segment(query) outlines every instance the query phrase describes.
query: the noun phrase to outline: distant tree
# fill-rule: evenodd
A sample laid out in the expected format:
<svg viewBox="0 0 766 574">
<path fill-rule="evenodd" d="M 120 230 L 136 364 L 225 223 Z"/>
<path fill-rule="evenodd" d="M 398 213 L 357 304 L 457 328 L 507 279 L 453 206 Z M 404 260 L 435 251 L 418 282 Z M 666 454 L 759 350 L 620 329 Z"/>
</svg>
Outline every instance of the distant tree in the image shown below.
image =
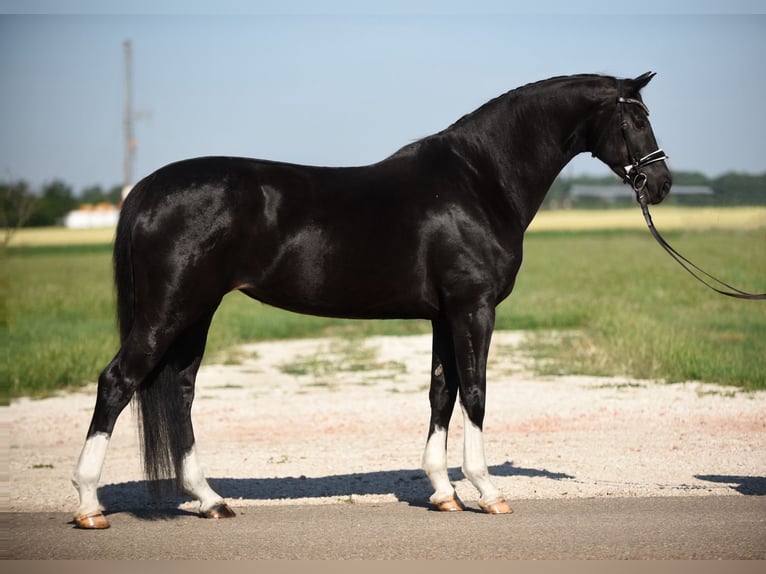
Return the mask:
<svg viewBox="0 0 766 574">
<path fill-rule="evenodd" d="M 77 207 L 78 202 L 73 195 L 71 187 L 60 180 L 56 180 L 44 186 L 37 208 L 28 221 L 28 226 L 49 226 L 59 224 L 66 214 Z"/>
<path fill-rule="evenodd" d="M 110 189 L 106 194 L 106 200 L 110 203 L 114 205 L 119 205 L 122 199 L 122 185 L 113 185 Z"/>
<path fill-rule="evenodd" d="M 710 186 L 711 182 L 709 178 L 703 174 L 698 172 L 687 172 L 680 171 L 672 173 L 673 177 L 673 185 L 696 186 Z"/>
<path fill-rule="evenodd" d="M 725 204 L 748 205 L 761 205 L 766 203 L 766 173 L 755 175 L 733 172 L 728 172 L 717 178 L 712 181 L 712 186 L 718 201 Z"/>
<path fill-rule="evenodd" d="M 82 189 L 79 196 L 80 203 L 85 204 L 90 204 L 109 203 L 113 205 L 118 205 L 121 200 L 122 186 L 118 185 L 115 185 L 107 189 L 102 188 L 100 185 L 94 185 Z"/>
<path fill-rule="evenodd" d="M 29 190 L 26 182 L 22 181 L 0 183 L 0 227 L 2 227 L 2 249 L 6 247 L 17 230 L 27 224 L 36 207 L 38 200 Z"/>
<path fill-rule="evenodd" d="M 106 196 L 100 185 L 95 185 L 84 188 L 81 192 L 79 199 L 81 204 L 98 204 L 106 201 Z"/>
</svg>

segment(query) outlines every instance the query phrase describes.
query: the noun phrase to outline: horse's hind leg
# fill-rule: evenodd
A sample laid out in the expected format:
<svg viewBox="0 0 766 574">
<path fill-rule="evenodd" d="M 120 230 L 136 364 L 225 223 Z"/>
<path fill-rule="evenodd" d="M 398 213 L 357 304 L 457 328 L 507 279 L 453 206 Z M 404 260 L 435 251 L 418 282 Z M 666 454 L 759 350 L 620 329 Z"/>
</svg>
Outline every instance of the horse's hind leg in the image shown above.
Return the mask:
<svg viewBox="0 0 766 574">
<path fill-rule="evenodd" d="M 118 416 L 131 399 L 139 384 L 155 365 L 156 358 L 133 347 L 129 341 L 121 347 L 119 352 L 99 376 L 96 403 L 85 443 L 72 474 L 72 482 L 78 491 L 80 503 L 74 519 L 81 528 L 97 529 L 108 528 L 109 524 L 103 515 L 97 492 L 98 485 L 110 438 Z"/>
<path fill-rule="evenodd" d="M 197 453 L 196 447 L 193 443 L 191 448 L 185 456 L 182 463 L 182 470 L 181 485 L 184 491 L 199 501 L 199 514 L 206 518 L 228 518 L 236 515 L 220 495 L 211 488 L 204 475 Z"/>
<path fill-rule="evenodd" d="M 173 360 L 177 360 L 183 395 L 183 411 L 180 416 L 184 447 L 184 453 L 179 472 L 178 483 L 185 492 L 200 502 L 199 513 L 207 518 L 224 518 L 236 516 L 234 511 L 224 502 L 223 498 L 210 487 L 199 461 L 193 429 L 191 414 L 196 376 L 203 356 L 209 326 L 212 319 L 212 313 L 188 329 L 174 347 L 178 351 Z"/>
<path fill-rule="evenodd" d="M 169 434 L 177 437 L 182 455 L 177 466 L 180 487 L 200 501 L 200 513 L 209 517 L 225 517 L 234 515 L 220 496 L 211 489 L 202 472 L 196 451 L 191 416 L 195 379 L 203 355 L 207 334 L 214 308 L 176 338 L 171 329 L 155 331 L 165 333 L 161 338 L 152 338 L 146 335 L 145 329 L 134 328 L 116 356 L 99 377 L 96 405 L 83 449 L 73 472 L 72 481 L 79 494 L 80 502 L 75 518 L 79 527 L 93 529 L 106 528 L 110 525 L 103 515 L 97 492 L 98 485 L 107 449 L 117 418 L 142 384 L 153 371 L 169 369 L 171 373 L 170 386 L 171 404 L 159 406 L 161 413 L 166 408 L 172 409 L 162 421 L 155 417 L 157 410 L 150 410 L 148 419 L 144 413 L 144 399 L 141 405 L 145 446 L 155 454 L 160 450 L 154 440 L 156 427 L 173 426 Z M 155 380 L 151 388 L 159 388 L 159 381 Z M 157 401 L 149 401 L 157 408 Z"/>
<path fill-rule="evenodd" d="M 78 527 L 90 529 L 101 529 L 108 528 L 109 524 L 103 514 L 103 509 L 98 498 L 97 489 L 110 437 L 110 433 L 96 432 L 89 432 L 86 441 L 72 475 L 72 482 L 78 492 L 80 502 L 74 519 Z"/>
</svg>

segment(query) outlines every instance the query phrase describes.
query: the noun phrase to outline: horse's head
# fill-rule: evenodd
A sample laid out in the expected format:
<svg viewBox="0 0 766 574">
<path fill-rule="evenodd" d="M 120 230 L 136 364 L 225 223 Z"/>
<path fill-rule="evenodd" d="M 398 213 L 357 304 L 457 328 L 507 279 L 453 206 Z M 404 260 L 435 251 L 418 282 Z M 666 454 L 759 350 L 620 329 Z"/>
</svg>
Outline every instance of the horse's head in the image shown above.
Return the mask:
<svg viewBox="0 0 766 574">
<path fill-rule="evenodd" d="M 672 182 L 672 177 L 666 162 L 667 156 L 657 143 L 648 118 L 650 112 L 641 99 L 640 90 L 654 77 L 654 73 L 648 72 L 634 79 L 618 79 L 614 95 L 600 109 L 597 122 L 592 128 L 597 131 L 594 139 L 595 143 L 591 150 L 592 154 L 610 167 L 625 183 L 629 183 L 635 191 L 640 202 L 653 204 L 660 203 L 669 193 Z"/>
</svg>

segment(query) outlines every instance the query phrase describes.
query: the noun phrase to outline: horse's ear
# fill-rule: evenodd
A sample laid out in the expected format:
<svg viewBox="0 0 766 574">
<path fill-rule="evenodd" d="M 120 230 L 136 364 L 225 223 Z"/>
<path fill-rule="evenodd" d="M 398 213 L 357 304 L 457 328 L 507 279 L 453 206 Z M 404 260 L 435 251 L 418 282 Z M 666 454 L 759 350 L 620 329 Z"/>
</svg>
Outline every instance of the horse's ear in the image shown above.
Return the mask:
<svg viewBox="0 0 766 574">
<path fill-rule="evenodd" d="M 648 84 L 651 80 L 657 73 L 651 72 L 647 72 L 637 77 L 633 81 L 634 85 L 637 91 L 639 91 Z"/>
</svg>

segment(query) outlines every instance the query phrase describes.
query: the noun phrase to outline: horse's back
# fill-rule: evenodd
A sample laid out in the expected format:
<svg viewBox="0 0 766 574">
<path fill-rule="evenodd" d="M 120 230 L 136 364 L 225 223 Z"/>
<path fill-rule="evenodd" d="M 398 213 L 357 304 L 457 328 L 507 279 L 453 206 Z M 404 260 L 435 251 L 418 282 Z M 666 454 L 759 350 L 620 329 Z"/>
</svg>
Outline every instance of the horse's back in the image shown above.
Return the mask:
<svg viewBox="0 0 766 574">
<path fill-rule="evenodd" d="M 189 288 L 208 289 L 212 295 L 239 289 L 260 301 L 302 312 L 339 316 L 382 316 L 395 315 L 422 316 L 430 311 L 424 309 L 421 295 L 415 305 L 410 285 L 425 281 L 424 253 L 418 249 L 418 207 L 405 201 L 406 191 L 373 168 L 325 168 L 244 158 L 204 157 L 169 164 L 143 179 L 127 198 L 122 212 L 132 219 L 123 226 L 128 227 L 133 257 L 139 260 L 147 284 L 151 277 L 189 276 Z"/>
<path fill-rule="evenodd" d="M 219 296 L 236 288 L 263 302 L 303 313 L 358 318 L 433 318 L 438 312 L 441 300 L 451 292 L 483 290 L 490 294 L 504 290 L 493 283 L 506 280 L 504 270 L 497 274 L 499 250 L 484 207 L 478 202 L 465 173 L 436 147 L 433 155 L 403 154 L 370 166 L 341 168 L 307 166 L 245 158 L 210 157 L 187 160 L 168 165 L 143 180 L 125 203 L 133 202 L 133 250 L 157 277 L 184 275 L 193 279 L 189 284 L 199 289 L 197 282 Z"/>
</svg>

